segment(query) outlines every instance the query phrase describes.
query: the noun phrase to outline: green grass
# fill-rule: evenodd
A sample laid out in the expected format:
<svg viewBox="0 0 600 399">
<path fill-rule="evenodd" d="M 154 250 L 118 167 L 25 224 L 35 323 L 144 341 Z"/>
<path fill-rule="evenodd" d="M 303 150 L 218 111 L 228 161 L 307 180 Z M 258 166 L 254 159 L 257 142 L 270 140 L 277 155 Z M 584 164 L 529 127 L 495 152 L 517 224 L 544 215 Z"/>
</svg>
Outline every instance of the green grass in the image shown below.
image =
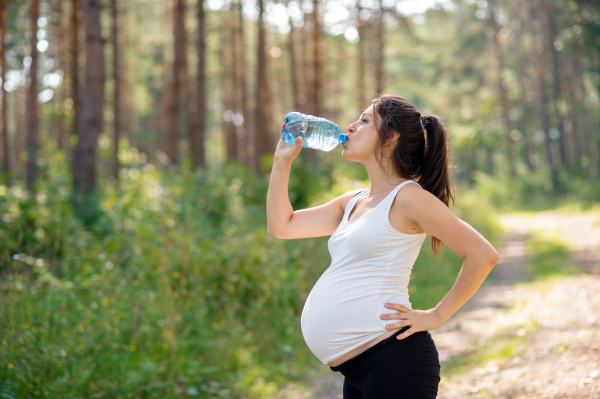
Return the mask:
<svg viewBox="0 0 600 399">
<path fill-rule="evenodd" d="M 571 260 L 571 253 L 572 249 L 567 242 L 558 234 L 550 235 L 546 232 L 541 230 L 532 230 L 527 240 L 526 253 L 526 262 L 533 274 L 535 279 L 544 279 L 569 275 L 578 273 L 578 268 Z"/>
</svg>

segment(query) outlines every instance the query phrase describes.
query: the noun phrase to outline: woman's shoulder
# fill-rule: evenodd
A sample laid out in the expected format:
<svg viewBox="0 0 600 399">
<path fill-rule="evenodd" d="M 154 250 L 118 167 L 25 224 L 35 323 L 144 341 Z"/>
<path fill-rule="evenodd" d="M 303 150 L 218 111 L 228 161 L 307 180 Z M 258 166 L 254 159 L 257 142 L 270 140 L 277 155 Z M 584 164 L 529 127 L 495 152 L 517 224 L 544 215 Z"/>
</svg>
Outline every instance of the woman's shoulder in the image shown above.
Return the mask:
<svg viewBox="0 0 600 399">
<path fill-rule="evenodd" d="M 446 207 L 446 205 L 437 197 L 417 184 L 411 183 L 407 183 L 397 192 L 393 207 L 399 208 L 404 212 L 421 211 L 434 208 L 440 205 Z"/>
</svg>

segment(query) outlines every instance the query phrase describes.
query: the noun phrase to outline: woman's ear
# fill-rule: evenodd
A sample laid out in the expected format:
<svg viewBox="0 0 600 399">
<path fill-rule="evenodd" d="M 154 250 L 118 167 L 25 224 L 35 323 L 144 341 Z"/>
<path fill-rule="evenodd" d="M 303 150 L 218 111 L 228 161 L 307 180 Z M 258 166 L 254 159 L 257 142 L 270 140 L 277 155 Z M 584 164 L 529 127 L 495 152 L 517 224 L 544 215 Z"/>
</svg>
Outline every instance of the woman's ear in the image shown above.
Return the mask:
<svg viewBox="0 0 600 399">
<path fill-rule="evenodd" d="M 392 144 L 397 140 L 399 139 L 400 135 L 398 132 L 393 132 L 393 136 L 389 139 L 387 140 L 385 144 L 386 146 Z"/>
</svg>

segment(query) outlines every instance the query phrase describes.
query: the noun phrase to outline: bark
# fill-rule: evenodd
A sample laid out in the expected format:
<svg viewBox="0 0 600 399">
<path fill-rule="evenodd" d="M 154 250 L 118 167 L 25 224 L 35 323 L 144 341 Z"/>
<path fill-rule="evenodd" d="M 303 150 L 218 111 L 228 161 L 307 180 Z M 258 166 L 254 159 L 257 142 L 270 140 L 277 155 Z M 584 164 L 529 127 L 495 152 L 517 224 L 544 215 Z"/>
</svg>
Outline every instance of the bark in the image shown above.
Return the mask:
<svg viewBox="0 0 600 399">
<path fill-rule="evenodd" d="M 268 65 L 265 51 L 266 47 L 266 38 L 264 24 L 265 13 L 263 0 L 258 0 L 259 13 L 258 18 L 258 37 L 257 56 L 258 62 L 256 100 L 256 147 L 257 163 L 256 167 L 260 170 L 260 160 L 261 156 L 272 153 L 274 148 L 269 130 L 270 98 L 268 83 L 267 72 Z"/>
<path fill-rule="evenodd" d="M 0 77 L 2 84 L 0 88 L 2 107 L 1 111 L 2 115 L 2 129 L 1 133 L 3 153 L 2 155 L 3 163 L 3 171 L 5 179 L 5 184 L 10 185 L 10 179 L 11 171 L 9 155 L 9 142 L 8 137 L 9 133 L 8 128 L 8 112 L 7 103 L 8 99 L 7 92 L 4 87 L 7 65 L 5 57 L 6 47 L 5 40 L 7 28 L 6 27 L 8 12 L 6 2 L 6 0 L 0 0 L 0 63 L 1 73 Z"/>
<path fill-rule="evenodd" d="M 575 89 L 579 94 L 578 98 L 580 99 L 577 103 L 578 106 L 579 116 L 583 146 L 583 153 L 590 161 L 592 156 L 591 150 L 593 143 L 592 143 L 590 127 L 588 121 L 588 116 L 583 99 L 585 99 L 587 95 L 585 86 L 583 80 L 583 75 L 584 69 L 581 61 L 583 58 L 583 50 L 573 57 L 575 73 L 573 73 Z"/>
<path fill-rule="evenodd" d="M 552 111 L 554 112 L 559 132 L 559 140 L 561 164 L 565 167 L 569 167 L 568 153 L 566 147 L 566 142 L 564 132 L 564 118 L 558 105 L 561 97 L 560 78 L 560 72 L 558 56 L 558 52 L 554 46 L 555 32 L 553 17 L 551 8 L 547 0 L 540 0 L 542 14 L 543 12 L 546 42 L 552 68 L 553 82 L 553 92 Z"/>
<path fill-rule="evenodd" d="M 253 128 L 254 124 L 250 121 L 251 116 L 248 110 L 248 94 L 246 72 L 246 62 L 245 51 L 246 51 L 244 31 L 244 22 L 242 6 L 242 2 L 239 0 L 238 7 L 238 38 L 240 66 L 240 73 L 241 102 L 242 106 L 243 126 L 246 136 L 245 160 L 250 167 L 255 167 L 256 163 L 255 148 L 255 137 Z"/>
<path fill-rule="evenodd" d="M 290 74 L 290 78 L 293 101 L 293 105 L 295 110 L 300 110 L 299 98 L 298 83 L 297 69 L 296 52 L 294 36 L 294 26 L 291 18 L 289 18 L 289 23 L 290 31 L 287 38 L 287 43 L 289 59 Z M 289 1 L 285 4 L 288 5 Z"/>
<path fill-rule="evenodd" d="M 239 23 L 237 8 L 241 8 L 241 2 L 237 0 L 231 3 L 231 7 L 229 11 L 230 45 L 229 44 L 231 65 L 231 80 L 233 87 L 233 94 L 232 109 L 234 113 L 234 122 L 236 158 L 246 163 L 246 136 L 244 126 L 236 121 L 237 115 L 243 115 L 243 97 L 241 85 L 241 75 L 240 68 L 241 64 L 239 60 L 240 48 L 239 44 L 240 40 L 238 25 Z"/>
<path fill-rule="evenodd" d="M 518 76 L 521 93 L 522 108 L 521 129 L 523 140 L 523 156 L 525 164 L 530 172 L 535 172 L 535 166 L 531 159 L 531 150 L 532 146 L 530 141 L 531 137 L 530 132 L 530 114 L 532 110 L 532 101 L 533 101 L 530 81 L 526 65 L 527 65 L 526 57 L 523 48 L 522 38 L 523 34 L 523 25 L 522 22 L 516 33 L 516 46 L 518 69 Z"/>
<path fill-rule="evenodd" d="M 222 100 L 227 114 L 231 113 L 233 109 L 233 102 L 231 82 L 231 74 L 232 64 L 225 50 L 230 47 L 229 41 L 231 34 L 230 24 L 231 14 L 228 12 L 223 12 L 223 27 L 221 31 L 221 41 L 222 45 L 219 48 L 221 63 L 221 90 Z M 224 134 L 227 158 L 228 163 L 236 158 L 236 148 L 235 131 L 233 121 L 229 117 L 225 118 L 226 113 L 223 113 L 223 130 Z"/>
<path fill-rule="evenodd" d="M 488 8 L 490 15 L 490 24 L 492 28 L 493 34 L 492 38 L 493 42 L 495 61 L 496 80 L 498 92 L 500 99 L 502 126 L 502 130 L 505 140 L 508 159 L 509 172 L 511 177 L 516 177 L 514 141 L 510 138 L 511 129 L 511 125 L 509 117 L 509 104 L 507 91 L 504 85 L 503 72 L 504 74 L 504 59 L 503 50 L 499 41 L 498 35 L 500 30 L 499 26 L 495 18 L 495 12 L 496 2 L 493 0 L 488 0 Z"/>
<path fill-rule="evenodd" d="M 366 107 L 365 86 L 365 56 L 364 58 L 366 38 L 365 24 L 360 15 L 362 8 L 359 0 L 357 3 L 357 21 L 356 21 L 358 33 L 357 60 L 356 58 L 357 68 L 357 73 L 356 80 L 358 111 L 360 115 Z"/>
<path fill-rule="evenodd" d="M 113 123 L 114 134 L 113 141 L 113 169 L 112 173 L 115 180 L 118 180 L 120 167 L 118 155 L 120 136 L 120 90 L 119 67 L 119 60 L 120 54 L 118 40 L 118 19 L 117 0 L 111 0 L 112 29 L 113 47 L 113 79 L 114 83 L 113 98 L 113 112 L 114 116 Z"/>
<path fill-rule="evenodd" d="M 96 187 L 96 165 L 98 136 L 102 126 L 104 97 L 104 55 L 100 21 L 100 2 L 96 0 L 83 0 L 82 5 L 84 13 L 84 21 L 86 40 L 86 87 L 80 122 L 78 128 L 78 138 L 73 157 L 73 174 L 74 194 L 79 195 L 86 195 L 92 193 Z"/>
<path fill-rule="evenodd" d="M 569 133 L 572 161 L 571 166 L 575 169 L 579 169 L 579 164 L 582 154 L 582 150 L 579 139 L 579 109 L 578 98 L 576 94 L 575 82 L 576 80 L 575 75 L 577 71 L 575 64 L 578 57 L 577 50 L 569 65 L 568 73 L 566 76 L 566 83 L 565 92 L 567 101 L 569 105 L 569 113 L 568 117 L 569 123 L 568 135 Z"/>
<path fill-rule="evenodd" d="M 39 18 L 39 0 L 32 0 L 30 11 L 31 55 L 31 63 L 28 76 L 29 84 L 27 102 L 27 118 L 28 122 L 27 127 L 27 150 L 28 154 L 27 165 L 27 188 L 31 191 L 38 177 L 38 171 L 37 160 L 39 148 L 39 130 L 38 107 L 37 97 L 38 95 L 38 88 L 37 73 L 38 69 L 37 30 L 37 22 Z"/>
<path fill-rule="evenodd" d="M 186 122 L 187 135 L 189 147 L 192 157 L 192 168 L 194 168 L 193 152 L 193 148 L 196 142 L 197 126 L 197 120 L 196 109 L 193 109 L 191 76 L 189 70 L 187 54 L 187 44 L 188 40 L 187 35 L 187 31 L 185 27 L 185 16 L 187 12 L 186 7 L 185 0 L 180 0 L 182 9 L 181 14 L 181 39 L 179 44 L 181 48 L 180 51 L 181 63 L 180 65 L 181 69 L 180 73 L 181 79 L 181 102 L 184 112 L 182 116 L 185 118 Z"/>
<path fill-rule="evenodd" d="M 184 38 L 185 34 L 184 20 L 185 10 L 185 5 L 184 0 L 176 0 L 174 12 L 173 26 L 174 30 L 174 55 L 172 71 L 172 75 L 171 100 L 169 108 L 169 127 L 167 133 L 167 141 L 166 152 L 172 165 L 179 165 L 180 160 L 178 147 L 179 137 L 179 123 L 181 112 L 181 74 L 184 66 L 185 50 Z"/>
<path fill-rule="evenodd" d="M 557 171 L 554 164 L 551 150 L 549 133 L 550 123 L 548 109 L 548 102 L 546 90 L 546 79 L 544 75 L 544 67 L 542 59 L 543 49 L 543 45 L 541 51 L 536 47 L 536 41 L 532 40 L 531 56 L 533 60 L 538 82 L 539 97 L 542 128 L 544 132 L 544 143 L 546 159 L 549 169 L 553 192 L 557 193 L 559 189 L 559 184 Z M 528 3 L 529 21 L 528 20 L 529 29 L 534 37 L 534 31 L 533 24 L 536 20 L 535 18 L 533 6 Z"/>
<path fill-rule="evenodd" d="M 198 58 L 196 91 L 197 97 L 197 129 L 190 139 L 190 144 L 192 152 L 192 157 L 193 167 L 197 168 L 205 165 L 205 152 L 204 148 L 206 103 L 205 74 L 205 25 L 204 0 L 198 0 L 197 7 L 197 21 L 198 25 L 197 40 L 197 48 Z"/>
<path fill-rule="evenodd" d="M 80 0 L 71 0 L 71 65 L 70 69 L 71 89 L 71 98 L 73 102 L 73 111 L 72 134 L 77 136 L 77 130 L 79 125 L 81 110 L 81 106 L 79 92 L 79 69 L 78 65 L 79 49 L 79 16 L 78 12 Z"/>
<path fill-rule="evenodd" d="M 301 40 L 302 44 L 301 53 L 303 55 L 301 64 L 302 68 L 302 81 L 300 86 L 301 90 L 299 102 L 301 106 L 301 112 L 307 114 L 315 114 L 312 101 L 313 95 L 312 93 L 314 86 L 310 83 L 312 79 L 312 72 L 314 72 L 311 67 L 312 62 L 311 58 L 312 58 L 310 50 L 311 46 L 310 33 L 307 28 L 309 24 L 306 17 L 306 14 L 303 14 L 304 24 L 302 31 Z"/>
<path fill-rule="evenodd" d="M 383 4 L 382 0 L 378 1 L 379 9 L 379 15 L 375 22 L 377 37 L 377 51 L 375 59 L 375 67 L 376 95 L 377 96 L 383 93 L 384 81 L 385 78 L 384 73 L 384 63 L 385 35 L 384 12 Z"/>
<path fill-rule="evenodd" d="M 64 149 L 65 147 L 66 136 L 64 128 L 64 98 L 65 96 L 64 85 L 62 85 L 56 92 L 55 112 L 56 121 L 55 126 L 57 145 L 60 150 Z M 65 63 L 64 48 L 66 47 L 65 38 L 65 28 L 63 22 L 64 3 L 63 0 L 56 0 L 58 35 L 58 42 L 57 67 L 65 70 Z"/>
<path fill-rule="evenodd" d="M 323 64 L 324 66 L 323 57 L 323 45 L 322 32 L 318 9 L 319 7 L 319 0 L 313 0 L 313 7 L 312 20 L 314 28 L 313 31 L 313 48 L 314 82 L 313 97 L 314 111 L 314 115 L 319 116 L 323 116 Z"/>
</svg>

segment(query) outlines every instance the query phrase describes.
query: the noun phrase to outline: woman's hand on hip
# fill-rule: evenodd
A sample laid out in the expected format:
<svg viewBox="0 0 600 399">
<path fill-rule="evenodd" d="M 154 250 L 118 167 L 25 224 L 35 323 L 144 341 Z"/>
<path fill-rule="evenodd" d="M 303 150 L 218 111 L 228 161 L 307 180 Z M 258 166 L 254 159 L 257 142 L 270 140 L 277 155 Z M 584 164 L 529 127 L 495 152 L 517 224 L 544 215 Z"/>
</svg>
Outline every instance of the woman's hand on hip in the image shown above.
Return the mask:
<svg viewBox="0 0 600 399">
<path fill-rule="evenodd" d="M 439 327 L 442 323 L 439 317 L 434 311 L 434 309 L 426 310 L 426 311 L 411 309 L 402 305 L 388 303 L 384 305 L 388 309 L 396 310 L 399 312 L 388 314 L 383 314 L 379 317 L 384 320 L 389 320 L 398 319 L 399 321 L 385 326 L 388 330 L 399 329 L 410 325 L 410 328 L 397 336 L 397 339 L 401 340 L 417 332 L 429 330 Z"/>
</svg>

